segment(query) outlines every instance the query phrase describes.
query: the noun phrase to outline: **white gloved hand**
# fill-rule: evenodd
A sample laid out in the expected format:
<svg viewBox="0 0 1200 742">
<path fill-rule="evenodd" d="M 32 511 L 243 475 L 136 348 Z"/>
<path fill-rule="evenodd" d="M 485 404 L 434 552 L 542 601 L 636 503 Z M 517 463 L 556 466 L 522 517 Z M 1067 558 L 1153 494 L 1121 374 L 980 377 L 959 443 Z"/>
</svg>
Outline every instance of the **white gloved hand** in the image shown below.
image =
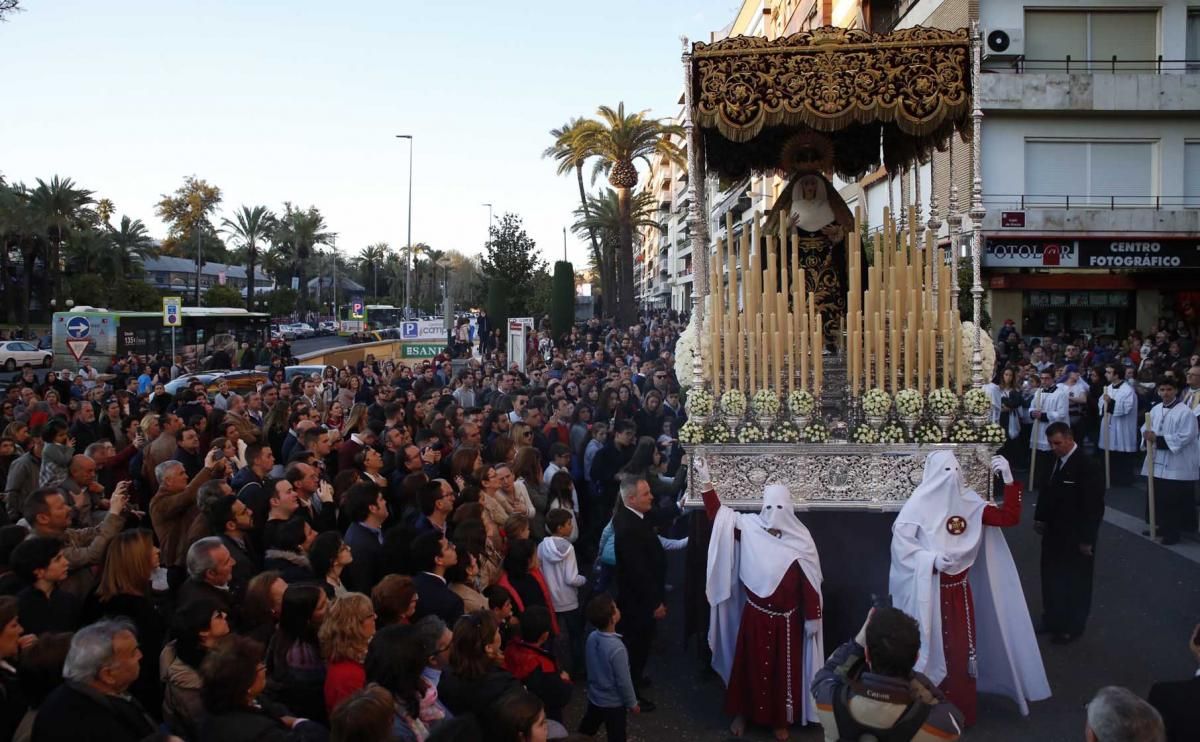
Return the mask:
<svg viewBox="0 0 1200 742">
<path fill-rule="evenodd" d="M 934 566 L 938 572 L 946 572 L 950 567 L 952 563 L 951 559 L 947 556 L 943 554 L 939 554 L 935 559 Z"/>
<path fill-rule="evenodd" d="M 696 455 L 693 463 L 696 473 L 697 481 L 702 484 L 710 484 L 712 480 L 707 461 L 704 456 Z"/>
<path fill-rule="evenodd" d="M 1014 480 L 1010 464 L 1004 456 L 997 455 L 992 458 L 992 467 L 993 473 L 1001 476 L 1006 485 L 1013 483 Z"/>
<path fill-rule="evenodd" d="M 807 619 L 804 624 L 804 632 L 806 638 L 815 635 L 821 626 L 821 619 Z"/>
</svg>

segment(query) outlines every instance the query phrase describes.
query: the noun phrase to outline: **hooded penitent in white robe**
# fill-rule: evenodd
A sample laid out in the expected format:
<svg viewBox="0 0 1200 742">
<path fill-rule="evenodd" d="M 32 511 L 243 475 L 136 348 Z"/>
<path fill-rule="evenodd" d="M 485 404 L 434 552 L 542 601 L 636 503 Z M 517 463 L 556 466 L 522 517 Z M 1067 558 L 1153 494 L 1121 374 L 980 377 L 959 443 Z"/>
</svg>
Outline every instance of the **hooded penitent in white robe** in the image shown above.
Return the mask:
<svg viewBox="0 0 1200 742">
<path fill-rule="evenodd" d="M 1111 384 L 1107 385 L 1104 391 L 1113 400 L 1113 410 L 1105 415 L 1107 404 L 1102 396 L 1098 402 L 1098 411 L 1103 415 L 1099 437 L 1098 448 L 1119 452 L 1134 452 L 1138 450 L 1138 407 L 1137 398 L 1132 383 L 1123 381 L 1118 388 Z M 1111 449 L 1107 448 L 1110 440 L 1108 426 L 1112 425 L 1111 438 Z"/>
<path fill-rule="evenodd" d="M 764 492 L 763 508 L 759 514 L 739 513 L 725 506 L 720 507 L 715 518 L 708 552 L 706 592 L 711 607 L 709 641 L 713 656 L 712 665 L 728 686 L 730 680 L 747 589 L 760 597 L 773 595 L 793 563 L 798 562 L 805 577 L 819 597 L 823 579 L 817 550 L 808 530 L 797 518 L 787 487 L 780 485 L 768 485 Z M 824 662 L 823 631 L 818 620 L 813 630 L 805 630 L 804 634 L 801 717 L 795 720 L 802 724 L 817 721 L 816 707 L 811 692 L 811 680 Z M 785 656 L 786 647 L 773 648 L 781 656 Z M 768 528 L 777 531 L 779 536 L 769 533 Z"/>
<path fill-rule="evenodd" d="M 1023 715 L 1028 715 L 1028 702 L 1050 697 L 1050 690 L 1020 580 L 1004 537 L 996 527 L 983 526 L 984 500 L 966 485 L 953 452 L 939 449 L 927 456 L 922 480 L 899 514 L 893 526 L 889 586 L 894 606 L 916 619 L 920 627 L 921 649 L 915 668 L 939 684 L 946 676 L 946 661 L 942 638 L 941 573 L 956 575 L 970 569 L 969 580 L 974 597 L 975 643 L 978 670 L 977 690 L 1005 695 L 1016 701 Z M 965 528 L 955 535 L 947 528 L 952 518 L 961 518 Z"/>
</svg>

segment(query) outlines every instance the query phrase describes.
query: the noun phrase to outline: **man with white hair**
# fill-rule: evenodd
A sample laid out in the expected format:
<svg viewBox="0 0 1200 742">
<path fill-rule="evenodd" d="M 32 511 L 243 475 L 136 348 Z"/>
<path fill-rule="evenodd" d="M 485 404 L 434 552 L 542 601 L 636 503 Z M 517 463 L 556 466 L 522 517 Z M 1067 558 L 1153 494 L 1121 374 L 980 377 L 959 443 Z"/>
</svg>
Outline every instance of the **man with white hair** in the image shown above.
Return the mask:
<svg viewBox="0 0 1200 742">
<path fill-rule="evenodd" d="M 211 601 L 221 606 L 228 615 L 232 613 L 235 603 L 231 589 L 231 583 L 236 562 L 224 542 L 219 536 L 200 538 L 188 548 L 186 559 L 188 578 L 182 585 L 177 596 L 177 605 L 182 606 L 201 600 Z"/>
<path fill-rule="evenodd" d="M 620 481 L 619 491 L 622 502 L 617 508 L 612 520 L 617 561 L 616 575 L 621 619 L 618 628 L 629 654 L 630 671 L 642 712 L 653 711 L 655 704 L 642 696 L 643 675 L 656 629 L 656 622 L 666 617 L 665 595 L 666 561 L 663 547 L 658 538 L 650 512 L 653 507 L 653 496 L 646 480 L 628 476 Z"/>
<path fill-rule="evenodd" d="M 808 529 L 797 519 L 787 486 L 775 484 L 765 487 L 762 510 L 759 514 L 738 513 L 722 505 L 712 485 L 706 460 L 697 458 L 696 469 L 707 515 L 714 524 L 708 552 L 707 595 L 711 608 L 709 642 L 713 655 L 712 665 L 726 683 L 725 712 L 734 716 L 730 731 L 737 737 L 744 733 L 747 721 L 772 728 L 777 741 L 787 739 L 789 725 L 818 722 L 816 706 L 810 690 L 811 680 L 824 661 L 820 559 Z"/>
<path fill-rule="evenodd" d="M 921 650 L 914 669 L 927 675 L 963 713 L 967 726 L 976 721 L 977 689 L 1007 695 L 1017 703 L 1022 714 L 1028 714 L 1028 702 L 1048 698 L 1050 691 L 1018 575 L 1006 542 L 996 528 L 1017 525 L 1020 520 L 1022 486 L 1013 479 L 1008 461 L 998 455 L 992 459 L 993 472 L 1005 480 L 1004 505 L 996 507 L 968 487 L 953 451 L 935 450 L 926 457 L 923 478 L 898 515 L 893 526 L 889 588 L 895 607 L 916 619 L 920 627 Z"/>
<path fill-rule="evenodd" d="M 39 708 L 32 730 L 32 739 L 41 742 L 64 740 L 119 742 L 138 742 L 154 733 L 157 726 L 137 701 L 127 693 L 139 674 L 142 655 L 133 627 L 124 621 L 104 620 L 85 627 L 73 635 L 63 669 L 64 683 L 49 694 Z"/>
<path fill-rule="evenodd" d="M 160 463 L 156 468 L 155 475 L 160 486 L 148 505 L 151 522 L 160 546 L 162 564 L 167 569 L 169 581 L 173 590 L 185 579 L 184 567 L 188 546 L 186 536 L 194 521 L 200 516 L 197 504 L 197 494 L 200 487 L 211 479 L 225 476 L 225 458 L 217 458 L 219 452 L 211 450 L 205 459 L 203 467 L 190 482 L 181 462 L 171 460 Z"/>
<path fill-rule="evenodd" d="M 1107 686 L 1100 689 L 1087 706 L 1087 719 L 1085 729 L 1085 742 L 1164 742 L 1166 738 L 1163 721 L 1158 711 L 1151 705 L 1123 687 Z"/>
</svg>

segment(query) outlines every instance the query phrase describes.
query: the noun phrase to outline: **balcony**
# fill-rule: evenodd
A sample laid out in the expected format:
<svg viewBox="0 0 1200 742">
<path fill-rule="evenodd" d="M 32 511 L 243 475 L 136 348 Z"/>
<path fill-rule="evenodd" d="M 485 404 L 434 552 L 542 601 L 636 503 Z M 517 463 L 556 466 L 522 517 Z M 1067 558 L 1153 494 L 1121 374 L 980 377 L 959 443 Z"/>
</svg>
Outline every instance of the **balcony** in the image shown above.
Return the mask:
<svg viewBox="0 0 1200 742">
<path fill-rule="evenodd" d="M 983 223 L 983 231 L 1014 230 L 1002 225 L 1002 212 L 1020 211 L 1024 214 L 1025 226 L 1019 230 L 1031 233 L 1048 232 L 1170 232 L 1193 233 L 1200 232 L 1200 196 L 1108 196 L 1073 194 L 984 194 L 984 205 L 987 210 Z"/>
<path fill-rule="evenodd" d="M 1114 57 L 1107 60 L 1035 60 L 1018 57 L 1009 65 L 991 68 L 990 73 L 981 75 L 979 88 L 980 100 L 984 111 L 1126 112 L 1131 111 L 1192 112 L 1200 108 L 1200 73 L 1200 60 L 1121 60 Z"/>
</svg>

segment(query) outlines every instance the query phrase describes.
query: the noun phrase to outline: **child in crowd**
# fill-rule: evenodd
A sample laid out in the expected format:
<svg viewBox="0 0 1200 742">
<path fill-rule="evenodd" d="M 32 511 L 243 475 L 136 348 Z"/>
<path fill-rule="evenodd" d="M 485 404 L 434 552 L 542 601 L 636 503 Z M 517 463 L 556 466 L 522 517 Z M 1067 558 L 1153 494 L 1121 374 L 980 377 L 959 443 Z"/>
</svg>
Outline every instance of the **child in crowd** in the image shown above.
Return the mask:
<svg viewBox="0 0 1200 742">
<path fill-rule="evenodd" d="M 583 734 L 594 735 L 603 722 L 608 742 L 626 742 L 626 709 L 634 713 L 640 712 L 630 672 L 628 653 L 619 635 L 614 632 L 621 615 L 612 597 L 605 593 L 592 598 L 587 607 L 587 619 L 597 629 L 587 638 L 586 649 L 588 681 L 587 690 L 587 709 L 578 729 Z"/>
<path fill-rule="evenodd" d="M 520 637 L 509 642 L 505 650 L 505 668 L 545 704 L 547 717 L 562 723 L 562 709 L 569 703 L 572 688 L 569 674 L 559 670 L 553 654 L 545 648 L 551 637 L 550 611 L 541 606 L 529 606 L 520 618 Z"/>
<path fill-rule="evenodd" d="M 556 508 L 549 511 L 546 520 L 546 527 L 550 535 L 538 546 L 538 554 L 560 628 L 566 630 L 564 637 L 560 632 L 560 641 L 566 641 L 569 647 L 570 669 L 579 675 L 583 665 L 583 635 L 584 623 L 579 604 L 578 588 L 586 584 L 586 578 L 578 572 L 576 556 L 570 538 L 574 530 L 574 518 L 571 510 Z"/>
</svg>

